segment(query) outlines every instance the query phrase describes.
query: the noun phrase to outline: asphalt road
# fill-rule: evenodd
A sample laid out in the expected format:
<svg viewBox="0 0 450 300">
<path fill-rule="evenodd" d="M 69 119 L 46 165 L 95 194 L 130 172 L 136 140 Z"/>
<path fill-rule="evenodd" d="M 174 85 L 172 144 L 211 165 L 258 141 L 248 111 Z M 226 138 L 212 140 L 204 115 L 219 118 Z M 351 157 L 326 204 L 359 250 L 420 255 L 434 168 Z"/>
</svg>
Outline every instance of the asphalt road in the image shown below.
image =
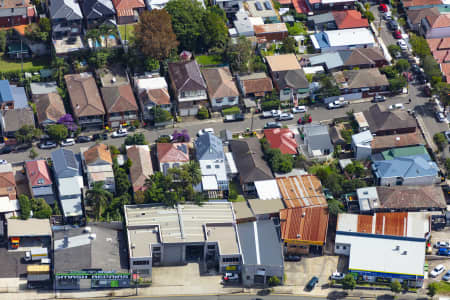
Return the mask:
<svg viewBox="0 0 450 300">
<path fill-rule="evenodd" d="M 111 300 L 130 299 L 155 300 L 153 299 L 164 300 L 254 300 L 258 299 L 265 300 L 307 300 L 316 299 L 320 300 L 339 299 L 362 299 L 362 297 L 350 297 L 352 296 L 344 297 L 345 292 L 338 292 L 332 295 L 328 295 L 328 297 L 321 297 L 312 295 L 310 296 L 284 295 L 270 295 L 266 296 L 246 295 L 241 295 L 225 296 L 220 295 L 202 296 L 187 296 L 165 297 L 150 297 L 140 296 L 121 298 L 110 298 Z M 402 300 L 420 299 L 422 298 L 411 296 L 412 295 L 406 296 L 398 295 L 395 299 Z M 387 294 L 382 296 L 374 297 L 369 299 L 388 300 L 393 300 L 395 298 Z M 363 298 L 368 299 L 367 296 Z"/>
</svg>

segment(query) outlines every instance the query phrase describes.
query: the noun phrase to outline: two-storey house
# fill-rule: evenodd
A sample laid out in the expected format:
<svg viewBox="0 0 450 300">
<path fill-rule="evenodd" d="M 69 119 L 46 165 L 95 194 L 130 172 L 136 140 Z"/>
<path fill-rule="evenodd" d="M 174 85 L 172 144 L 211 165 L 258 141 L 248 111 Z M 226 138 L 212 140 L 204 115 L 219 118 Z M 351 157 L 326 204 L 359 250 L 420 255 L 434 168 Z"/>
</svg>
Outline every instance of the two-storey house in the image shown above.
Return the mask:
<svg viewBox="0 0 450 300">
<path fill-rule="evenodd" d="M 87 29 L 88 28 L 96 28 L 103 24 L 115 24 L 116 11 L 115 10 L 113 4 L 111 0 L 81 0 L 80 3 Z"/>
<path fill-rule="evenodd" d="M 207 87 L 205 81 L 204 82 L 198 63 L 194 60 L 186 61 L 169 63 L 168 68 L 172 89 L 177 101 L 177 109 L 180 116 L 193 116 L 197 115 L 199 107 L 208 107 L 207 94 Z"/>
<path fill-rule="evenodd" d="M 79 74 L 70 74 L 64 76 L 67 88 L 70 98 L 70 102 L 73 112 L 73 116 L 76 121 L 83 129 L 90 128 L 102 128 L 104 124 L 105 111 L 96 82 L 91 73 L 83 73 Z"/>
<path fill-rule="evenodd" d="M 103 144 L 97 144 L 88 148 L 84 147 L 80 148 L 82 165 L 84 173 L 87 175 L 88 184 L 89 188 L 93 187 L 94 183 L 99 182 L 103 182 L 104 189 L 105 189 L 113 193 L 115 192 L 115 180 L 112 165 L 112 159 L 111 154 L 107 145 Z"/>
<path fill-rule="evenodd" d="M 53 187 L 53 183 L 51 179 L 47 164 L 45 160 L 36 160 L 32 161 L 25 161 L 25 169 L 28 181 L 29 189 L 31 192 L 33 198 L 43 198 L 47 203 L 51 205 L 55 203 L 55 199 Z"/>
<path fill-rule="evenodd" d="M 211 68 L 203 69 L 202 73 L 205 79 L 208 89 L 208 94 L 210 101 L 211 108 L 214 110 L 219 110 L 223 108 L 239 105 L 239 92 L 237 88 L 235 79 L 232 76 L 230 71 L 228 67 L 221 67 L 219 68 Z"/>
<path fill-rule="evenodd" d="M 80 6 L 78 1 L 74 0 L 49 0 L 49 13 L 52 25 L 52 35 L 53 39 L 61 39 L 67 37 L 76 37 L 81 35 L 82 29 L 82 23 L 83 17 Z"/>
<path fill-rule="evenodd" d="M 171 112 L 172 107 L 171 98 L 169 94 L 168 87 L 167 83 L 164 77 L 156 77 L 152 76 L 148 77 L 138 77 L 134 79 L 135 87 L 138 97 L 138 99 L 142 114 L 142 118 L 145 120 L 153 120 L 154 116 L 152 109 L 157 106 L 169 112 Z"/>
<path fill-rule="evenodd" d="M 0 8 L 0 27 L 11 27 L 21 25 L 27 25 L 34 21 L 36 16 L 36 11 L 34 5 L 28 0 L 2 0 Z"/>
</svg>

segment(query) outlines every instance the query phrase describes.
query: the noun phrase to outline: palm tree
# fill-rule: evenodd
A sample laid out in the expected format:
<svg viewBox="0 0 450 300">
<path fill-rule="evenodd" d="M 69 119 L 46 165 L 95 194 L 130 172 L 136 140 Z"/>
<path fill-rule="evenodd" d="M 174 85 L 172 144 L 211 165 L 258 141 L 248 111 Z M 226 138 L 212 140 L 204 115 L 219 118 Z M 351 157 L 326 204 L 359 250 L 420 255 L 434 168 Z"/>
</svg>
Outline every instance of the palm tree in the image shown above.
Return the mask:
<svg viewBox="0 0 450 300">
<path fill-rule="evenodd" d="M 97 48 L 95 41 L 96 43 L 97 41 L 101 48 L 101 40 L 100 38 L 101 34 L 100 29 L 91 29 L 87 31 L 85 37 L 86 35 L 86 39 L 92 39 L 92 40 L 94 43 L 94 48 Z"/>
<path fill-rule="evenodd" d="M 93 206 L 96 217 L 96 220 L 99 220 L 103 212 L 106 207 L 110 202 L 113 196 L 109 191 L 107 191 L 103 188 L 104 184 L 103 182 L 95 182 L 92 188 L 86 192 L 86 198 L 89 205 Z"/>
<path fill-rule="evenodd" d="M 68 71 L 68 66 L 64 59 L 64 58 L 55 57 L 55 58 L 52 62 L 52 69 L 56 69 L 55 76 L 58 81 L 58 84 L 61 86 L 64 74 Z"/>
<path fill-rule="evenodd" d="M 112 35 L 116 38 L 117 41 L 117 30 L 115 26 L 108 24 L 102 24 L 99 28 L 98 30 L 101 36 L 104 36 L 106 43 L 106 48 L 108 48 L 108 38 L 111 34 Z"/>
<path fill-rule="evenodd" d="M 194 186 L 200 183 L 202 177 L 200 168 L 198 162 L 194 161 L 190 161 L 189 163 L 182 165 L 182 169 L 186 171 L 188 173 L 191 180 L 192 185 L 194 185 Z"/>
</svg>

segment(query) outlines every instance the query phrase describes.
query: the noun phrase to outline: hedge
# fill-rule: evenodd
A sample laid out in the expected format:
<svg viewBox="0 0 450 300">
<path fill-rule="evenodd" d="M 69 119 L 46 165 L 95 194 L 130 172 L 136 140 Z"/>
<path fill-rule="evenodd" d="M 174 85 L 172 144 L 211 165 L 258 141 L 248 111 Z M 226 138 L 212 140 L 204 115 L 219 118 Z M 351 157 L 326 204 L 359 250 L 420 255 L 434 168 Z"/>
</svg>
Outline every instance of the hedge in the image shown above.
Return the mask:
<svg viewBox="0 0 450 300">
<path fill-rule="evenodd" d="M 236 114 L 240 113 L 240 111 L 239 107 L 235 106 L 234 107 L 226 108 L 222 109 L 222 114 L 225 115 L 229 115 Z"/>
</svg>

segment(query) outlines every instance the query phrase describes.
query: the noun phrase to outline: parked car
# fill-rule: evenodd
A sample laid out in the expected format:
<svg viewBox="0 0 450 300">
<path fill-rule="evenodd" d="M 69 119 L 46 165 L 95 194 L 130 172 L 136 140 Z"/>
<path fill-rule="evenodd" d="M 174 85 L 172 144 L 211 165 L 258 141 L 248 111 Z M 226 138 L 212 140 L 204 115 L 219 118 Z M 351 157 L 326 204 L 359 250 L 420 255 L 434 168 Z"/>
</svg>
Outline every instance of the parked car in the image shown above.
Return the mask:
<svg viewBox="0 0 450 300">
<path fill-rule="evenodd" d="M 306 106 L 297 106 L 292 108 L 292 113 L 303 113 L 307 111 L 307 110 Z"/>
<path fill-rule="evenodd" d="M 340 280 L 344 279 L 345 275 L 344 273 L 339 272 L 335 271 L 337 272 L 333 272 L 333 273 L 330 277 L 331 280 Z"/>
<path fill-rule="evenodd" d="M 273 111 L 263 111 L 261 117 L 262 118 L 271 118 L 273 117 L 272 112 Z"/>
<path fill-rule="evenodd" d="M 245 119 L 244 114 L 239 113 L 237 114 L 225 115 L 224 118 L 224 122 L 230 122 L 243 121 Z"/>
<path fill-rule="evenodd" d="M 158 139 L 158 140 L 163 139 L 167 139 L 165 140 L 171 141 L 173 140 L 173 136 L 171 135 L 163 134 L 159 136 Z"/>
<path fill-rule="evenodd" d="M 438 241 L 434 246 L 434 247 L 440 249 L 438 248 L 446 247 L 446 248 L 450 246 L 450 243 L 447 241 Z"/>
<path fill-rule="evenodd" d="M 293 114 L 289 113 L 284 113 L 280 114 L 276 119 L 279 121 L 281 121 L 292 120 L 294 118 Z"/>
<path fill-rule="evenodd" d="M 297 123 L 301 125 L 301 124 L 305 124 L 310 123 L 312 122 L 312 118 L 309 114 L 309 116 L 305 115 L 305 116 L 299 118 L 297 122 Z"/>
<path fill-rule="evenodd" d="M 381 95 L 375 95 L 372 101 L 372 102 L 376 103 L 377 102 L 382 102 L 386 101 L 386 97 Z"/>
<path fill-rule="evenodd" d="M 4 147 L 0 149 L 0 154 L 7 154 L 12 152 L 13 151 L 13 147 L 9 145 L 5 145 Z"/>
<path fill-rule="evenodd" d="M 448 271 L 443 275 L 442 280 L 446 281 L 450 281 L 450 270 Z"/>
<path fill-rule="evenodd" d="M 8 163 L 7 160 L 1 159 L 0 160 L 0 165 L 3 165 Z"/>
<path fill-rule="evenodd" d="M 17 145 L 14 149 L 14 152 L 20 152 L 25 151 L 31 148 L 32 146 L 32 144 L 30 143 L 23 143 L 25 144 L 21 144 Z"/>
<path fill-rule="evenodd" d="M 309 291 L 313 290 L 315 286 L 318 282 L 319 281 L 318 277 L 314 276 L 315 277 L 312 277 L 310 281 L 307 283 L 306 288 Z"/>
<path fill-rule="evenodd" d="M 395 103 L 397 104 L 393 104 L 389 106 L 390 111 L 391 110 L 400 109 L 404 109 L 404 105 L 401 103 Z"/>
<path fill-rule="evenodd" d="M 403 39 L 399 39 L 397 42 L 397 45 L 403 50 L 408 50 L 408 47 L 406 43 Z"/>
<path fill-rule="evenodd" d="M 442 247 L 441 249 L 440 247 L 437 253 L 437 255 L 442 256 L 450 256 L 450 251 L 448 247 Z"/>
<path fill-rule="evenodd" d="M 397 39 L 402 39 L 402 35 L 400 30 L 395 30 L 393 33 L 394 38 Z"/>
<path fill-rule="evenodd" d="M 197 136 L 200 136 L 206 134 L 204 133 L 209 133 L 214 134 L 214 129 L 212 128 L 205 128 L 200 130 L 199 130 L 197 134 Z"/>
<path fill-rule="evenodd" d="M 379 10 L 383 12 L 388 12 L 389 10 L 388 6 L 385 4 L 383 3 L 379 5 Z"/>
<path fill-rule="evenodd" d="M 420 72 L 420 67 L 415 63 L 411 64 L 411 68 L 410 66 L 412 72 L 415 74 L 419 74 L 421 71 Z"/>
<path fill-rule="evenodd" d="M 284 258 L 285 261 L 290 261 L 297 262 L 301 260 L 301 257 L 297 255 L 286 255 Z"/>
<path fill-rule="evenodd" d="M 436 277 L 438 276 L 446 270 L 445 266 L 441 264 L 437 265 L 430 273 L 431 278 L 432 277 Z"/>
<path fill-rule="evenodd" d="M 330 103 L 329 102 L 327 108 L 330 109 L 335 109 L 340 108 L 346 105 L 347 103 L 348 105 L 348 101 L 342 100 L 338 100 L 334 101 Z"/>
<path fill-rule="evenodd" d="M 75 139 L 71 138 L 68 138 L 64 140 L 60 143 L 62 147 L 75 145 Z"/>
<path fill-rule="evenodd" d="M 99 134 L 94 134 L 92 137 L 92 138 L 94 141 L 99 140 L 107 140 L 108 138 L 108 134 L 106 133 L 103 133 Z"/>
<path fill-rule="evenodd" d="M 37 145 L 41 149 L 49 149 L 56 148 L 57 146 L 57 145 L 54 141 L 48 140 L 41 142 Z"/>
<path fill-rule="evenodd" d="M 234 273 L 228 272 L 224 274 L 223 279 L 225 281 L 235 281 L 239 280 L 239 275 L 238 273 Z"/>
<path fill-rule="evenodd" d="M 269 122 L 265 124 L 264 129 L 276 128 L 280 128 L 282 127 L 281 123 L 277 122 Z"/>
<path fill-rule="evenodd" d="M 387 13 L 386 11 L 383 15 L 383 19 L 387 21 L 391 21 L 392 19 L 392 14 L 389 10 Z"/>
<path fill-rule="evenodd" d="M 111 137 L 114 138 L 126 137 L 128 134 L 128 133 L 127 129 L 123 128 L 121 128 L 116 131 L 112 133 Z"/>
<path fill-rule="evenodd" d="M 86 143 L 91 141 L 92 139 L 91 137 L 87 136 L 79 136 L 76 138 L 76 142 L 79 143 Z"/>
<path fill-rule="evenodd" d="M 444 134 L 448 142 L 450 143 L 450 131 L 445 131 Z"/>
<path fill-rule="evenodd" d="M 282 114 L 281 110 L 272 110 L 271 113 L 272 113 L 272 117 L 276 118 L 277 117 L 281 115 Z"/>
<path fill-rule="evenodd" d="M 437 121 L 439 122 L 443 122 L 445 121 L 445 117 L 443 113 L 441 112 L 436 112 L 435 115 Z"/>
<path fill-rule="evenodd" d="M 394 20 L 389 20 L 391 21 L 387 22 L 387 26 L 390 30 L 394 31 L 399 29 L 399 27 L 398 23 Z"/>
</svg>

